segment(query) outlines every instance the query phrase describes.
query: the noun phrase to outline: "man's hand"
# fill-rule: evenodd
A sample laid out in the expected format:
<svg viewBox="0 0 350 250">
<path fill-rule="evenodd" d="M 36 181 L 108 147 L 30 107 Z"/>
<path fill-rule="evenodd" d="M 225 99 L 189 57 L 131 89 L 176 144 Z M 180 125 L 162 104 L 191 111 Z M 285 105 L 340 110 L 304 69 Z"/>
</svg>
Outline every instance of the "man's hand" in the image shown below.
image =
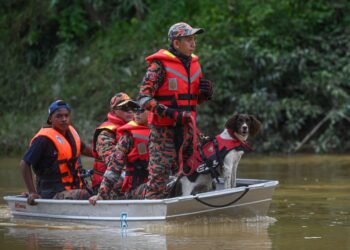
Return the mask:
<svg viewBox="0 0 350 250">
<path fill-rule="evenodd" d="M 39 194 L 35 193 L 29 193 L 27 200 L 27 203 L 30 205 L 37 205 L 37 202 L 35 202 L 35 199 L 40 199 L 41 197 Z"/>
<path fill-rule="evenodd" d="M 200 92 L 203 96 L 209 100 L 211 99 L 213 92 L 213 84 L 211 80 L 201 78 L 200 80 L 199 87 Z"/>
<path fill-rule="evenodd" d="M 185 111 L 181 112 L 177 112 L 176 121 L 177 124 L 184 124 L 182 125 L 190 123 L 191 119 L 191 112 Z"/>
<path fill-rule="evenodd" d="M 27 191 L 23 192 L 19 195 L 26 197 L 27 198 L 29 196 L 29 192 L 25 192 Z"/>
<path fill-rule="evenodd" d="M 165 105 L 159 104 L 158 107 L 158 111 L 161 111 L 158 113 L 160 113 L 166 117 L 173 119 L 175 119 L 177 124 L 186 124 L 190 122 L 191 118 L 191 112 L 187 111 L 178 111 L 175 109 L 166 107 Z"/>
<path fill-rule="evenodd" d="M 95 205 L 98 199 L 99 200 L 103 200 L 103 198 L 98 194 L 96 195 L 95 195 L 89 198 L 89 202 L 91 205 Z"/>
</svg>

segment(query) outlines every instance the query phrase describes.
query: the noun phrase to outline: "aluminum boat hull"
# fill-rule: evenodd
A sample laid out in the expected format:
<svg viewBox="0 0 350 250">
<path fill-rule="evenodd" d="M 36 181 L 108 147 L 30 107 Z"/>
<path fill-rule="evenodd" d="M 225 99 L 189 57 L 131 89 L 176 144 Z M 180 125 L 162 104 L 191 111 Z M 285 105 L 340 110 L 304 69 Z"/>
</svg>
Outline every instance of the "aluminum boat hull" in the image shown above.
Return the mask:
<svg viewBox="0 0 350 250">
<path fill-rule="evenodd" d="M 105 223 L 110 222 L 115 223 L 123 227 L 138 223 L 160 223 L 175 220 L 186 219 L 202 216 L 221 216 L 237 218 L 261 216 L 266 216 L 272 199 L 273 192 L 279 181 L 271 180 L 243 179 L 238 179 L 237 182 L 238 187 L 227 189 L 221 189 L 223 185 L 218 185 L 218 190 L 192 195 L 166 199 L 152 200 L 112 200 L 98 201 L 95 206 L 90 205 L 87 200 L 68 200 L 36 199 L 37 205 L 33 206 L 28 205 L 25 197 L 19 196 L 9 196 L 3 197 L 7 202 L 13 216 L 18 217 L 76 221 L 80 221 L 97 223 L 100 222 Z"/>
</svg>

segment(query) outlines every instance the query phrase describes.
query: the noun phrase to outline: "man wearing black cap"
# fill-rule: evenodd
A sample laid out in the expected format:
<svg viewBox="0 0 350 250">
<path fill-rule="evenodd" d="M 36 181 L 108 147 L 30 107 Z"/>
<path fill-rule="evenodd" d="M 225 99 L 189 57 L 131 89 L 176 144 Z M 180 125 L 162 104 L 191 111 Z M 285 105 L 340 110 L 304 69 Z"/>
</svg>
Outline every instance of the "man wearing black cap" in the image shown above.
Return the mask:
<svg viewBox="0 0 350 250">
<path fill-rule="evenodd" d="M 192 140 L 194 131 L 189 129 L 189 123 L 195 123 L 197 105 L 204 101 L 210 100 L 212 95 L 212 82 L 202 78 L 202 72 L 197 56 L 193 54 L 196 46 L 195 35 L 205 32 L 200 28 L 193 28 L 188 24 L 181 22 L 171 26 L 168 33 L 168 38 L 170 42 L 170 46 L 168 50 L 162 49 L 147 58 L 148 68 L 141 85 L 139 96 L 139 100 L 142 107 L 151 111 L 152 116 L 150 120 L 151 127 L 150 142 L 149 181 L 144 187 L 143 197 L 148 199 L 163 198 L 166 196 L 165 189 L 171 171 L 177 171 L 178 165 L 182 159 L 188 157 L 191 153 Z M 179 153 L 180 147 L 186 155 Z M 184 140 L 184 135 L 186 135 L 188 140 Z"/>
<path fill-rule="evenodd" d="M 87 190 L 83 189 L 83 183 L 80 177 L 78 162 L 80 155 L 92 156 L 91 149 L 84 144 L 80 139 L 79 135 L 70 123 L 70 113 L 71 109 L 69 105 L 61 100 L 57 100 L 50 105 L 48 111 L 49 115 L 47 121 L 48 126 L 41 128 L 37 134 L 33 138 L 30 143 L 30 147 L 25 154 L 20 164 L 21 168 L 21 172 L 28 191 L 28 204 L 35 205 L 34 199 L 40 198 L 51 199 L 88 199 L 90 196 Z M 36 176 L 36 188 L 33 181 L 31 165 Z"/>
</svg>

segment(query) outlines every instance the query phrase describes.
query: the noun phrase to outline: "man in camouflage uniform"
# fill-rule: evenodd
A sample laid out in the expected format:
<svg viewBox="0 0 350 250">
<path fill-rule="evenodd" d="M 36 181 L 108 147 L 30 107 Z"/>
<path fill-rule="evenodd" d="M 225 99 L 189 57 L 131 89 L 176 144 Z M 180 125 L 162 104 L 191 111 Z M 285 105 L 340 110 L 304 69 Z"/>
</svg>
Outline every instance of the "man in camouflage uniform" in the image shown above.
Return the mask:
<svg viewBox="0 0 350 250">
<path fill-rule="evenodd" d="M 177 155 L 181 144 L 184 152 L 191 155 L 192 141 L 188 139 L 183 145 L 183 135 L 185 131 L 188 138 L 190 130 L 187 129 L 191 120 L 195 120 L 197 105 L 202 102 L 211 99 L 212 93 L 212 85 L 211 81 L 201 78 L 202 74 L 197 55 L 192 54 L 196 46 L 195 35 L 205 31 L 200 28 L 193 28 L 189 25 L 185 23 L 177 23 L 169 28 L 168 36 L 170 43 L 170 48 L 167 50 L 161 50 L 145 59 L 148 63 L 148 68 L 141 85 L 139 96 L 139 101 L 142 107 L 152 112 L 150 118 L 151 130 L 149 147 L 150 153 L 150 160 L 148 168 L 149 174 L 149 181 L 143 187 L 141 198 L 152 199 L 162 198 L 166 197 L 166 184 L 172 171 L 176 173 L 179 154 Z M 183 161 L 188 157 L 184 154 Z"/>
<path fill-rule="evenodd" d="M 149 157 L 148 146 L 149 135 L 150 131 L 148 127 L 148 111 L 140 108 L 135 109 L 134 120 L 119 128 L 118 133 L 120 136 L 114 152 L 109 159 L 115 164 L 109 164 L 100 187 L 97 195 L 91 197 L 89 200 L 92 205 L 95 205 L 97 200 L 118 199 L 134 198 L 138 193 L 137 189 L 139 185 L 147 181 L 148 173 L 147 169 Z M 121 178 L 123 171 L 124 173 L 123 179 Z M 119 197 L 115 196 L 119 193 Z"/>
<path fill-rule="evenodd" d="M 116 145 L 118 140 L 117 131 L 118 128 L 124 125 L 128 122 L 133 119 L 133 109 L 138 106 L 126 93 L 120 92 L 115 95 L 111 98 L 110 105 L 110 112 L 108 113 L 106 121 L 105 121 L 95 129 L 93 140 L 93 144 L 92 148 L 94 153 L 95 158 L 94 167 L 94 174 L 92 180 L 92 187 L 95 193 L 97 193 L 97 191 L 103 178 L 103 175 L 106 169 L 109 165 L 115 165 L 116 163 L 109 158 L 114 154 Z"/>
</svg>

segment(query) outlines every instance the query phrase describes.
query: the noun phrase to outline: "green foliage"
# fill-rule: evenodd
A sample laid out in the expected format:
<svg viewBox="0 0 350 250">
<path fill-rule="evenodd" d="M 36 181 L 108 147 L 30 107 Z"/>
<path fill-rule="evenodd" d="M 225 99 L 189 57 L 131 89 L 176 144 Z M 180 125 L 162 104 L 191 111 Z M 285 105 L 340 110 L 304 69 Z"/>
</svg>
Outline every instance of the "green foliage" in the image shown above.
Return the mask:
<svg viewBox="0 0 350 250">
<path fill-rule="evenodd" d="M 27 145 L 27 141 L 45 120 L 46 108 L 52 100 L 60 98 L 70 102 L 74 111 L 74 122 L 85 141 L 91 140 L 93 129 L 105 116 L 109 99 L 115 92 L 124 91 L 136 98 L 139 86 L 146 68 L 144 57 L 168 45 L 167 36 L 168 28 L 175 22 L 184 21 L 196 26 L 205 28 L 206 33 L 197 37 L 197 50 L 205 77 L 214 81 L 215 93 L 212 101 L 201 105 L 198 116 L 198 126 L 208 134 L 213 135 L 219 131 L 230 114 L 237 112 L 253 114 L 263 122 L 263 132 L 253 141 L 258 152 L 292 152 L 306 138 L 300 150 L 312 150 L 317 153 L 330 152 L 344 152 L 349 150 L 349 119 L 350 37 L 350 19 L 349 14 L 350 4 L 345 1 L 317 1 L 273 0 L 263 1 L 250 0 L 190 1 L 108 0 L 73 0 L 29 1 L 15 0 L 1 3 L 0 14 L 0 52 L 3 59 L 0 63 L 1 101 L 3 108 L 0 112 L 0 118 L 5 121 L 0 125 L 2 155 L 18 150 L 23 151 Z M 11 127 L 11 121 L 22 126 Z"/>
</svg>

